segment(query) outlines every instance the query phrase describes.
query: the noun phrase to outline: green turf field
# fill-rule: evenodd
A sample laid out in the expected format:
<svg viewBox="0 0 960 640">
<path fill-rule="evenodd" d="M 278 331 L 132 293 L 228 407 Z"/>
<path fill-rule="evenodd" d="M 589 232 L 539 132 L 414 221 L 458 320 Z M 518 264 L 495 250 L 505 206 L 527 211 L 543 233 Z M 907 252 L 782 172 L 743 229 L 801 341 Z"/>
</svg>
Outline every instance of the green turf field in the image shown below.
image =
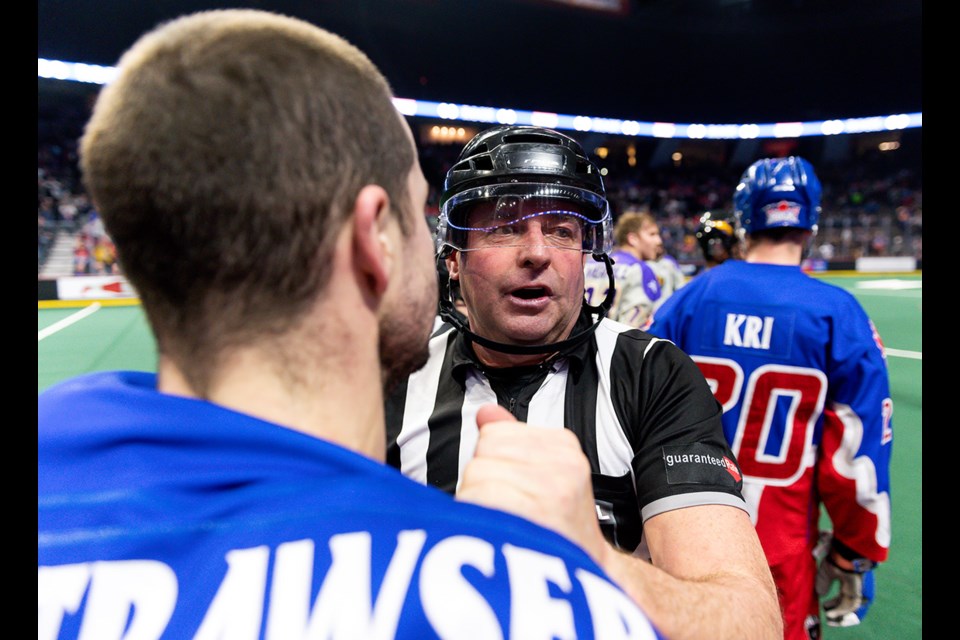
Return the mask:
<svg viewBox="0 0 960 640">
<path fill-rule="evenodd" d="M 834 276 L 821 278 L 853 292 L 875 323 L 886 348 L 894 408 L 893 423 L 894 437 L 891 473 L 892 538 L 889 561 L 876 570 L 876 600 L 865 621 L 860 626 L 843 629 L 825 628 L 824 638 L 830 640 L 919 640 L 922 635 L 922 279 L 920 275 L 908 277 L 887 275 L 872 277 Z"/>
<path fill-rule="evenodd" d="M 876 600 L 865 622 L 859 626 L 845 629 L 824 628 L 824 638 L 828 640 L 912 640 L 922 638 L 922 274 L 886 274 L 877 276 L 831 275 L 818 277 L 849 290 L 860 300 L 877 327 L 887 350 L 894 407 L 893 425 L 894 431 L 892 474 L 892 541 L 889 561 L 876 570 Z M 102 302 L 38 303 L 38 392 L 65 378 L 85 372 L 109 369 L 155 370 L 156 356 L 154 343 L 141 309 L 135 304 Z"/>
</svg>

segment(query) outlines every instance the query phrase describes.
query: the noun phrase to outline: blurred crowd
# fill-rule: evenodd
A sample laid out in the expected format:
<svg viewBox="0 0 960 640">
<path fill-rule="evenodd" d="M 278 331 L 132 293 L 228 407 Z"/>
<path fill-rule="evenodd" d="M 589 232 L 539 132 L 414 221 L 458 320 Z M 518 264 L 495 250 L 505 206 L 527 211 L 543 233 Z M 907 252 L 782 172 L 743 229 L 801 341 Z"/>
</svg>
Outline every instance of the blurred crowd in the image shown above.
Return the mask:
<svg viewBox="0 0 960 640">
<path fill-rule="evenodd" d="M 72 275 L 103 275 L 119 273 L 114 243 L 105 230 L 101 219 L 84 191 L 71 179 L 54 175 L 50 169 L 40 166 L 38 170 L 38 274 L 48 260 L 55 241 L 59 238 L 72 239 Z"/>
<path fill-rule="evenodd" d="M 898 162 L 888 153 L 881 157 L 878 151 L 840 165 L 816 166 L 824 187 L 822 214 L 814 245 L 808 257 L 828 261 L 851 262 L 863 256 L 910 256 L 922 261 L 922 171 L 908 162 Z M 680 165 L 657 169 L 629 167 L 624 164 L 611 170 L 605 178 L 614 218 L 627 211 L 649 211 L 657 218 L 667 252 L 683 264 L 701 266 L 702 257 L 694 239 L 699 219 L 705 211 L 733 211 L 733 194 L 744 167 L 688 166 Z M 438 193 L 445 172 L 455 159 L 459 148 L 453 147 L 427 147 L 421 150 L 425 174 Z"/>
<path fill-rule="evenodd" d="M 819 229 L 809 258 L 849 263 L 862 256 L 910 256 L 922 261 L 922 174 L 919 167 L 867 156 L 842 165 L 816 167 L 824 184 L 823 207 Z M 612 168 L 605 179 L 615 218 L 627 210 L 649 211 L 658 219 L 667 252 L 681 263 L 699 269 L 702 258 L 694 238 L 700 215 L 706 211 L 732 209 L 732 196 L 742 168 L 730 167 L 672 165 L 658 170 L 610 163 Z M 118 271 L 113 246 L 82 187 L 76 161 L 76 132 L 53 140 L 38 141 L 38 274 L 48 260 L 55 239 L 64 233 L 74 245 L 73 274 L 109 274 Z M 432 223 L 438 212 L 437 203 L 444 176 L 460 151 L 460 145 L 420 145 L 421 163 L 432 190 L 426 213 Z"/>
<path fill-rule="evenodd" d="M 820 171 L 824 184 L 823 209 L 818 230 L 809 258 L 849 262 L 865 256 L 912 256 L 922 261 L 922 178 L 909 168 L 898 168 L 869 175 L 852 175 L 825 169 Z M 611 180 L 612 200 L 623 209 L 650 210 L 658 218 L 667 251 L 682 263 L 694 264 L 702 259 L 694 237 L 700 215 L 706 211 L 730 211 L 738 176 L 728 175 L 722 177 L 714 175 L 690 178 L 681 174 L 653 182 L 655 186 L 641 187 L 634 181 Z"/>
</svg>

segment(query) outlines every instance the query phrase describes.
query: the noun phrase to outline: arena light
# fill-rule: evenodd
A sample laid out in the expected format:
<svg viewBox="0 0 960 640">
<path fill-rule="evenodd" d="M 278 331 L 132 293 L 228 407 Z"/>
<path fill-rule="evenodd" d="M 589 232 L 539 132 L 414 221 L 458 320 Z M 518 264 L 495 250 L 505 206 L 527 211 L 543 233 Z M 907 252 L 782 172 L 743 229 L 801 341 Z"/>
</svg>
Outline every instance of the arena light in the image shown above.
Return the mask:
<svg viewBox="0 0 960 640">
<path fill-rule="evenodd" d="M 43 59 L 38 58 L 38 77 L 60 80 L 81 82 L 101 85 L 111 81 L 116 74 L 116 69 L 112 67 L 79 63 L 74 63 Z"/>
<path fill-rule="evenodd" d="M 400 113 L 409 117 L 440 119 L 452 121 L 546 126 L 557 129 L 639 137 L 708 139 L 792 138 L 810 136 L 869 133 L 922 127 L 922 112 L 906 113 L 821 121 L 772 123 L 682 123 L 656 122 L 520 110 L 504 107 L 489 107 L 448 102 L 436 102 L 395 97 L 394 104 Z M 38 58 L 38 78 L 105 84 L 115 76 L 115 68 L 102 66 L 51 60 Z"/>
</svg>

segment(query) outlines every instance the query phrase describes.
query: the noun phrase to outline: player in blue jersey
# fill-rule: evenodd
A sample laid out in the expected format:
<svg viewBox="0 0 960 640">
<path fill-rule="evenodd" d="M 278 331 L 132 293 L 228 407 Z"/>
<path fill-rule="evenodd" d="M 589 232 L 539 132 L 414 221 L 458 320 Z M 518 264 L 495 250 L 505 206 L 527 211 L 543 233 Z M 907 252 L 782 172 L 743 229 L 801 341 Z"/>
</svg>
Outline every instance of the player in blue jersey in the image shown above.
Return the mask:
<svg viewBox="0 0 960 640">
<path fill-rule="evenodd" d="M 655 312 L 650 333 L 674 341 L 697 362 L 722 406 L 724 430 L 743 472 L 743 491 L 780 593 L 787 640 L 819 637 L 819 599 L 839 581 L 839 594 L 823 602 L 826 622 L 832 626 L 858 625 L 870 606 L 874 591 L 873 568 L 887 558 L 891 535 L 889 470 L 892 441 L 892 405 L 883 342 L 857 299 L 843 289 L 812 278 L 800 270 L 801 259 L 817 227 L 822 187 L 811 165 L 801 157 L 757 160 L 743 175 L 734 196 L 736 213 L 746 233 L 745 261 L 729 260 L 694 279 Z M 818 568 L 814 553 L 820 536 L 821 506 L 829 517 L 833 532 Z"/>
<path fill-rule="evenodd" d="M 102 90 L 81 142 L 81 166 L 87 187 L 117 248 L 124 272 L 140 296 L 160 354 L 157 374 L 125 371 L 88 374 L 53 386 L 38 396 L 38 638 L 517 638 L 660 638 L 646 616 L 602 568 L 608 550 L 594 512 L 589 463 L 572 433 L 518 424 L 494 404 L 477 413 L 483 436 L 464 482 L 466 503 L 407 479 L 386 464 L 383 393 L 424 363 L 437 299 L 437 280 L 424 208 L 428 191 L 409 128 L 392 104 L 390 86 L 362 52 L 328 31 L 289 17 L 252 9 L 197 13 L 166 23 L 142 38 L 121 58 L 118 76 Z M 501 445 L 510 431 L 522 439 L 521 455 Z M 523 513 L 551 528 L 481 504 Z"/>
</svg>

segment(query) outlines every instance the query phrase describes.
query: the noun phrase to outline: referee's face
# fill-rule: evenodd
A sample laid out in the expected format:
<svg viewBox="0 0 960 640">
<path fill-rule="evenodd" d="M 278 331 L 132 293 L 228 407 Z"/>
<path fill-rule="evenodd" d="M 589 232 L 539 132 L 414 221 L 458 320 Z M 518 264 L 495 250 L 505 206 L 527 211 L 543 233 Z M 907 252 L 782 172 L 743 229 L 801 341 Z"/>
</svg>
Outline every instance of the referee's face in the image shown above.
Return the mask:
<svg viewBox="0 0 960 640">
<path fill-rule="evenodd" d="M 509 246 L 476 246 L 471 243 L 470 251 L 455 251 L 447 261 L 451 278 L 459 281 L 462 296 L 467 307 L 470 330 L 481 336 L 501 343 L 522 345 L 547 344 L 566 339 L 572 331 L 582 304 L 585 255 L 578 249 L 562 248 L 540 236 L 550 232 L 548 227 L 537 224 L 523 226 L 525 241 Z"/>
</svg>

